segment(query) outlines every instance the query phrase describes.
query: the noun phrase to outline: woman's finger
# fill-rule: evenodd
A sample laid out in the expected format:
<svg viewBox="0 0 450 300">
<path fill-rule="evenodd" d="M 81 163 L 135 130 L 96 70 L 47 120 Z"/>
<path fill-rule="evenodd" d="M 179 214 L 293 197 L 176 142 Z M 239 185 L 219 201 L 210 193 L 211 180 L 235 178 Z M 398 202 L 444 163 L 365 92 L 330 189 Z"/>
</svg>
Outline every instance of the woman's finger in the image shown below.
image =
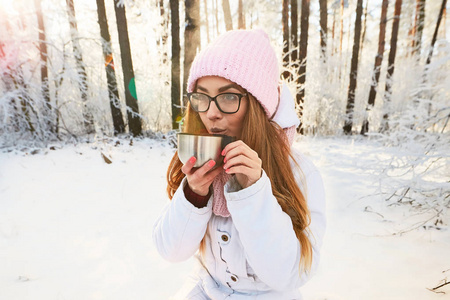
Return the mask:
<svg viewBox="0 0 450 300">
<path fill-rule="evenodd" d="M 250 168 L 261 168 L 261 159 L 257 158 L 255 159 L 251 159 L 244 155 L 237 155 L 239 156 L 235 156 L 228 160 L 226 160 L 226 162 L 223 167 L 225 170 L 237 165 L 242 165 L 246 166 Z"/>
<path fill-rule="evenodd" d="M 201 177 L 202 177 L 213 168 L 216 164 L 217 163 L 213 160 L 210 160 L 204 164 L 199 168 L 195 171 L 195 175 Z"/>
<path fill-rule="evenodd" d="M 210 160 L 201 167 L 190 173 L 186 175 L 188 183 L 192 191 L 200 195 L 206 195 L 208 192 L 210 186 L 216 176 L 221 172 L 220 168 L 213 169 L 216 164 L 214 160 Z"/>
<path fill-rule="evenodd" d="M 227 148 L 227 147 L 232 144 L 227 145 L 227 146 L 222 153 L 225 157 L 224 156 L 224 161 L 225 163 L 233 157 L 240 155 L 243 155 L 251 159 L 255 159 L 259 157 L 257 153 L 252 149 L 244 143 L 241 141 L 237 141 L 236 144 L 231 147 Z"/>
<path fill-rule="evenodd" d="M 183 173 L 187 175 L 191 173 L 196 161 L 196 157 L 192 156 L 182 167 L 181 170 Z"/>
<path fill-rule="evenodd" d="M 231 150 L 237 147 L 244 145 L 246 146 L 246 145 L 242 140 L 239 140 L 235 141 L 226 145 L 226 146 L 223 150 L 221 154 L 223 155 L 221 156 L 226 156 L 227 153 Z"/>
</svg>

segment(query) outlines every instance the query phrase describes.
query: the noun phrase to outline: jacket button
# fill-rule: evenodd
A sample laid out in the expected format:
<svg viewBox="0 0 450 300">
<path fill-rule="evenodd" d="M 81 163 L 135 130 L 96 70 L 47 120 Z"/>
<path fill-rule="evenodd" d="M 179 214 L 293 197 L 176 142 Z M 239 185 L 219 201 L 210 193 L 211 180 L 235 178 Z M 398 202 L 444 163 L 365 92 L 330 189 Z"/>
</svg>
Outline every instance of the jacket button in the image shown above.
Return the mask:
<svg viewBox="0 0 450 300">
<path fill-rule="evenodd" d="M 237 282 L 238 280 L 237 276 L 233 275 L 232 274 L 231 279 L 233 282 Z"/>
<path fill-rule="evenodd" d="M 227 242 L 228 242 L 229 238 L 227 235 L 223 234 L 221 237 L 222 241 Z"/>
</svg>

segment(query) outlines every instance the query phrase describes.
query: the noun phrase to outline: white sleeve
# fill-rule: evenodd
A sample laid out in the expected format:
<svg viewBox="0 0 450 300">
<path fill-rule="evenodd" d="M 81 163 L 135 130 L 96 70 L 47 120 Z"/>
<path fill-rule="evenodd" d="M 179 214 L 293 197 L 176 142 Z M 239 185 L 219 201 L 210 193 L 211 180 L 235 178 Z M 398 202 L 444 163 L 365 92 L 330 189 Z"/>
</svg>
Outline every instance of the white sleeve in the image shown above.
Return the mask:
<svg viewBox="0 0 450 300">
<path fill-rule="evenodd" d="M 245 251 L 246 259 L 259 279 L 275 290 L 288 290 L 300 287 L 307 281 L 318 266 L 321 245 L 325 228 L 325 202 L 322 179 L 317 171 L 306 176 L 308 206 L 311 212 L 311 222 L 310 229 L 313 236 L 309 236 L 313 247 L 313 261 L 311 271 L 308 275 L 299 273 L 300 253 L 300 244 L 295 234 L 290 216 L 283 212 L 272 192 L 271 183 L 264 170 L 262 177 L 250 187 L 233 193 L 226 184 L 225 193 L 229 210 Z"/>
<path fill-rule="evenodd" d="M 308 281 L 316 272 L 320 261 L 320 253 L 326 228 L 325 201 L 325 193 L 322 178 L 318 170 L 307 175 L 306 179 L 307 187 L 307 201 L 311 216 L 311 222 L 309 228 L 310 234 L 308 237 L 311 243 L 313 252 L 313 259 L 310 273 L 302 275 L 302 285 Z"/>
<path fill-rule="evenodd" d="M 207 206 L 199 209 L 190 203 L 184 195 L 183 188 L 186 183 L 186 179 L 183 180 L 175 193 L 171 201 L 165 207 L 156 221 L 153 228 L 153 240 L 156 247 L 161 256 L 166 259 L 173 262 L 177 262 L 185 260 L 191 257 L 198 250 L 200 243 L 204 236 L 207 228 L 207 225 L 212 213 L 212 202 L 210 198 Z"/>
</svg>

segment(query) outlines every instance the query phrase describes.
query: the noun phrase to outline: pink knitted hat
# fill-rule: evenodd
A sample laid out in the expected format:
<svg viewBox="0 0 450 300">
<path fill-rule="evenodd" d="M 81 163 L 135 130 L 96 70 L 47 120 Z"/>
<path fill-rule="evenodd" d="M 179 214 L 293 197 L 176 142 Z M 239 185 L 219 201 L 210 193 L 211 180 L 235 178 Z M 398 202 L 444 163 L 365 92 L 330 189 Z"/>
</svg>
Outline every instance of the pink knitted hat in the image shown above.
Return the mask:
<svg viewBox="0 0 450 300">
<path fill-rule="evenodd" d="M 192 64 L 187 84 L 187 88 L 188 92 L 192 92 L 198 79 L 205 76 L 219 76 L 227 79 L 241 86 L 254 96 L 263 106 L 268 117 L 271 118 L 278 106 L 278 98 L 279 72 L 278 63 L 275 52 L 270 43 L 268 35 L 262 29 L 255 29 L 253 30 L 239 30 L 229 31 L 223 34 L 198 54 Z"/>
</svg>

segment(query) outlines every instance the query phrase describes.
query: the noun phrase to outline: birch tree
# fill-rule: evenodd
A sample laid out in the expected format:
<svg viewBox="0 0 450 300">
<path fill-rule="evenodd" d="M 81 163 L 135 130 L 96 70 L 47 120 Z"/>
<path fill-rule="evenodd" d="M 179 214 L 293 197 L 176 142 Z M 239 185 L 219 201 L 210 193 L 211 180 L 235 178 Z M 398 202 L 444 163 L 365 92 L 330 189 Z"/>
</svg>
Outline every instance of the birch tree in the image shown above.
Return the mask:
<svg viewBox="0 0 450 300">
<path fill-rule="evenodd" d="M 224 14 L 224 18 L 226 27 L 226 31 L 233 30 L 233 26 L 232 21 L 231 11 L 230 7 L 229 0 L 222 0 L 222 5 Z"/>
<path fill-rule="evenodd" d="M 52 106 L 50 100 L 49 86 L 48 77 L 48 63 L 47 50 L 46 37 L 43 17 L 41 5 L 41 0 L 35 0 L 35 5 L 37 17 L 39 34 L 39 46 L 38 46 L 40 53 L 40 64 L 41 86 L 41 90 L 42 96 L 44 100 L 45 106 L 45 117 L 47 129 L 52 133 L 56 133 L 55 123 L 54 119 Z"/>
<path fill-rule="evenodd" d="M 79 77 L 78 82 L 80 90 L 82 103 L 82 107 L 83 121 L 85 129 L 87 134 L 95 133 L 95 130 L 93 116 L 88 107 L 88 91 L 87 76 L 83 60 L 81 48 L 79 41 L 78 30 L 75 11 L 74 4 L 73 0 L 66 0 L 67 11 L 69 16 L 70 32 L 72 42 L 73 52 L 77 68 L 77 72 Z"/>
<path fill-rule="evenodd" d="M 390 47 L 386 79 L 386 83 L 384 97 L 384 111 L 382 123 L 380 130 L 381 132 L 387 131 L 389 127 L 388 125 L 389 113 L 392 91 L 392 83 L 395 66 L 395 61 L 396 55 L 398 34 L 400 21 L 401 12 L 402 0 L 396 0 L 395 5 L 394 16 L 391 36 Z"/>
<path fill-rule="evenodd" d="M 200 0 L 185 0 L 185 20 L 184 43 L 184 54 L 183 77 L 183 88 L 182 93 L 186 92 L 187 81 L 191 65 L 200 47 Z"/>
<path fill-rule="evenodd" d="M 245 13 L 244 9 L 243 0 L 239 0 L 238 3 L 238 29 L 244 29 L 246 28 L 245 19 Z"/>
<path fill-rule="evenodd" d="M 128 28 L 125 8 L 124 4 L 120 4 L 120 0 L 117 0 L 117 2 L 114 6 L 116 18 L 119 41 L 122 64 L 125 95 L 127 110 L 127 115 L 129 130 L 133 136 L 137 136 L 141 134 L 142 130 L 141 118 L 139 114 L 139 110 L 136 91 L 135 78 L 128 32 Z"/>
<path fill-rule="evenodd" d="M 296 95 L 296 100 L 300 110 L 300 120 L 302 120 L 304 100 L 305 96 L 306 67 L 307 61 L 308 32 L 309 26 L 309 22 L 310 0 L 302 0 L 301 9 L 301 17 L 300 30 L 301 28 L 300 37 L 300 54 L 299 59 L 300 65 L 298 71 L 298 80 L 297 82 L 299 90 Z M 298 130 L 303 135 L 303 127 L 301 123 Z"/>
<path fill-rule="evenodd" d="M 359 51 L 361 32 L 362 1 L 363 0 L 358 0 L 356 10 L 355 29 L 353 45 L 350 76 L 349 84 L 347 101 L 346 110 L 346 117 L 343 129 L 345 134 L 351 134 L 352 130 L 353 122 L 353 117 L 355 97 L 355 93 L 357 85 L 358 64 L 359 56 Z"/>
<path fill-rule="evenodd" d="M 327 33 L 327 0 L 319 0 L 320 10 L 320 45 L 324 62 L 326 61 Z"/>
<path fill-rule="evenodd" d="M 179 12 L 179 0 L 170 0 L 171 22 L 171 42 L 172 46 L 171 53 L 172 51 L 171 64 L 171 101 L 172 123 L 172 129 L 179 129 L 179 125 L 181 120 L 181 105 L 180 101 L 181 95 L 180 88 L 181 84 L 180 75 L 180 51 L 180 35 Z"/>
<path fill-rule="evenodd" d="M 114 135 L 120 134 L 125 132 L 125 126 L 121 109 L 120 100 L 118 91 L 116 75 L 115 71 L 113 55 L 111 47 L 111 37 L 109 31 L 104 0 L 96 0 L 97 4 L 97 10 L 98 20 L 102 42 L 102 50 L 104 59 L 104 63 L 107 81 L 109 100 L 110 107 L 114 130 Z"/>
<path fill-rule="evenodd" d="M 289 29 L 289 0 L 283 0 L 282 3 L 282 21 L 283 43 L 283 62 L 284 72 L 283 70 L 282 76 L 285 80 L 289 78 L 289 71 L 288 69 L 290 64 L 289 53 L 290 36 Z"/>
<path fill-rule="evenodd" d="M 412 51 L 412 54 L 420 54 L 422 42 L 422 38 L 424 26 L 425 14 L 425 0 L 416 0 L 416 9 L 414 25 L 413 30 Z"/>
<path fill-rule="evenodd" d="M 295 73 L 298 68 L 298 51 L 299 53 L 298 44 L 298 4 L 297 0 L 290 0 L 291 14 L 290 13 L 291 19 L 291 25 L 290 32 L 291 46 L 292 50 L 291 51 L 291 65 Z"/>
<path fill-rule="evenodd" d="M 385 45 L 385 38 L 387 18 L 388 0 L 383 0 L 382 3 L 380 21 L 379 37 L 378 42 L 378 49 L 375 58 L 373 73 L 369 95 L 368 99 L 368 103 L 366 108 L 366 112 L 361 130 L 361 134 L 364 134 L 368 132 L 369 126 L 368 115 L 375 103 L 376 93 L 377 88 L 380 75 L 381 63 L 382 63 Z"/>
</svg>

